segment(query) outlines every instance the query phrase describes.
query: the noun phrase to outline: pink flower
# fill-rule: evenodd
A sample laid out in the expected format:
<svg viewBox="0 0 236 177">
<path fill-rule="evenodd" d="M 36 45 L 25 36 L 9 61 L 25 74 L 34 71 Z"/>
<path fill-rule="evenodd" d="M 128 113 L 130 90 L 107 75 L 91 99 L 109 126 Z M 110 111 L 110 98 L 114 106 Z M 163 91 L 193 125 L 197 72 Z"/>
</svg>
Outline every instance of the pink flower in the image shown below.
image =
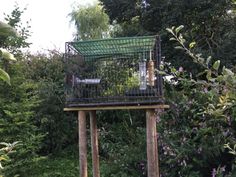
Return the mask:
<svg viewBox="0 0 236 177">
<path fill-rule="evenodd" d="M 179 67 L 179 72 L 183 72 L 184 68 L 183 70 L 183 67 Z"/>
<path fill-rule="evenodd" d="M 212 171 L 212 177 L 216 177 L 216 170 L 215 167 Z"/>
</svg>

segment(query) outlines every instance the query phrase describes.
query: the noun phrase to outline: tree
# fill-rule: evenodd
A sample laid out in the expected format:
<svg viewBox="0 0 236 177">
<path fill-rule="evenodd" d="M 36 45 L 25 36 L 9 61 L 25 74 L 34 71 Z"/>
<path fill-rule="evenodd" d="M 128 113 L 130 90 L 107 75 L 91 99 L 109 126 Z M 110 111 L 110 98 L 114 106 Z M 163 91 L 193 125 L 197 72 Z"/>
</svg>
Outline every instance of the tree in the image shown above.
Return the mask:
<svg viewBox="0 0 236 177">
<path fill-rule="evenodd" d="M 5 146 L 0 149 L 0 173 L 3 168 L 2 163 L 2 161 L 6 161 L 9 160 L 8 154 L 12 152 L 13 148 L 15 148 L 15 147 L 18 142 L 15 142 L 11 144 L 10 143 L 0 142 L 0 145 Z M 10 36 L 16 36 L 17 34 L 17 32 L 9 25 L 0 21 L 0 39 L 2 38 L 6 38 Z M 16 61 L 15 57 L 9 52 L 6 49 L 0 48 L 0 60 Z M 6 82 L 10 85 L 10 78 L 7 72 L 0 68 L 0 79 Z"/>
<path fill-rule="evenodd" d="M 35 83 L 37 86 L 37 94 L 40 100 L 40 102 L 35 109 L 36 112 L 34 120 L 41 133 L 45 134 L 41 146 L 39 153 L 42 154 L 46 154 L 58 152 L 58 151 L 67 146 L 76 142 L 76 120 L 74 116 L 72 117 L 63 111 L 64 104 L 65 100 L 64 89 L 65 68 L 63 60 L 63 54 L 56 51 L 52 51 L 46 55 L 47 54 L 29 55 L 30 60 L 24 61 L 25 69 L 25 73 L 28 79 Z"/>
<path fill-rule="evenodd" d="M 141 1 L 135 0 L 122 1 L 118 0 L 100 0 L 102 5 L 104 6 L 105 11 L 109 16 L 112 22 L 115 21 L 119 24 L 128 23 L 132 23 L 133 18 L 138 19 L 141 28 L 140 33 L 135 32 L 129 35 L 157 34 L 157 33 L 162 35 L 163 56 L 164 54 L 167 60 L 179 65 L 187 64 L 183 65 L 190 70 L 196 70 L 196 68 L 191 68 L 189 62 L 183 61 L 184 55 L 183 53 L 174 51 L 172 50 L 173 46 L 168 40 L 167 34 L 164 28 L 175 26 L 184 25 L 186 29 L 186 34 L 191 40 L 196 42 L 201 53 L 212 55 L 213 58 L 221 59 L 222 63 L 228 66 L 236 65 L 235 60 L 236 53 L 233 47 L 236 40 L 236 34 L 234 29 L 236 28 L 235 11 L 235 1 L 231 0 L 208 1 L 202 0 L 191 1 L 187 0 L 168 1 L 160 0 L 145 0 Z M 171 59 L 175 57 L 175 61 Z"/>
<path fill-rule="evenodd" d="M 24 73 L 25 68 L 21 60 L 23 60 L 23 55 L 20 48 L 28 46 L 27 39 L 29 30 L 21 26 L 21 16 L 23 12 L 17 7 L 15 7 L 11 14 L 6 16 L 6 24 L 1 25 L 3 29 L 0 38 L 1 56 L 0 67 L 5 69 L 4 70 L 2 78 L 10 84 L 8 73 L 11 77 L 11 87 L 10 85 L 0 81 L 0 133 L 1 141 L 8 142 L 21 141 L 22 145 L 18 147 L 17 152 L 14 156 L 10 156 L 14 163 L 7 164 L 3 171 L 4 175 L 9 176 L 14 176 L 21 173 L 27 164 L 31 163 L 35 154 L 38 149 L 42 134 L 38 132 L 38 129 L 34 122 L 35 108 L 39 101 L 37 94 L 37 85 L 30 80 L 27 79 Z M 15 60 L 12 54 L 19 60 L 13 65 L 9 65 L 9 60 Z"/>
<path fill-rule="evenodd" d="M 70 14 L 71 18 L 71 22 L 75 24 L 77 32 L 76 36 L 76 40 L 97 39 L 98 39 L 106 37 L 110 34 L 108 33 L 109 27 L 109 19 L 106 13 L 103 11 L 101 6 L 97 5 L 93 5 L 93 6 L 86 7 L 82 7 L 77 10 L 73 10 Z"/>
<path fill-rule="evenodd" d="M 17 4 L 14 7 L 13 11 L 5 16 L 5 20 L 10 27 L 13 28 L 16 33 L 16 35 L 12 35 L 6 38 L 0 39 L 0 43 L 2 47 L 7 49 L 15 55 L 16 54 L 20 55 L 21 54 L 21 50 L 22 48 L 26 48 L 30 46 L 30 43 L 27 41 L 30 35 L 30 31 L 29 30 L 31 27 L 28 22 L 27 20 L 25 25 L 22 25 L 22 21 L 21 17 L 24 12 L 26 9 L 27 8 L 22 9 L 21 10 Z"/>
</svg>

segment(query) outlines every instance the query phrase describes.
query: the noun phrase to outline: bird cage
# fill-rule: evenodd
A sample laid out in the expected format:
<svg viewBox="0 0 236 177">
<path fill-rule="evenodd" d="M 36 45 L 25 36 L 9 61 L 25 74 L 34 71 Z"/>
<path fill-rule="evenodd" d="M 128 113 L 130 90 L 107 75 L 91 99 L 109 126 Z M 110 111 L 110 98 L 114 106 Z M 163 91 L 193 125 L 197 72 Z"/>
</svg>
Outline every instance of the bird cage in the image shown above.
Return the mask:
<svg viewBox="0 0 236 177">
<path fill-rule="evenodd" d="M 65 57 L 66 71 L 66 92 L 66 107 L 82 107 L 105 106 L 145 105 L 150 105 L 162 103 L 162 77 L 157 73 L 159 73 L 161 58 L 160 36 L 145 36 L 143 37 L 129 37 L 95 40 L 72 42 L 67 42 L 66 45 Z"/>
</svg>

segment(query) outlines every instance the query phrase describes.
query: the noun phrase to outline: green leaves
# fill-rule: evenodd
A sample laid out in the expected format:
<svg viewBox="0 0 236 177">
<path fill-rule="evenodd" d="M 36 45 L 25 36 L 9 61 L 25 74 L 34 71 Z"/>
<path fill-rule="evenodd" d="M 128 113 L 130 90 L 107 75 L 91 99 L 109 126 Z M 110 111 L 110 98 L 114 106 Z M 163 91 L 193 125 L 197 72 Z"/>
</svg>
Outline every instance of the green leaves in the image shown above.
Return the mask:
<svg viewBox="0 0 236 177">
<path fill-rule="evenodd" d="M 236 143 L 232 148 L 229 143 L 228 143 L 224 145 L 224 149 L 225 148 L 229 150 L 229 154 L 230 153 L 236 156 Z"/>
<path fill-rule="evenodd" d="M 0 21 L 0 36 L 7 36 L 16 35 L 16 31 L 9 25 Z M 12 54 L 8 51 L 6 49 L 0 48 L 0 62 L 2 58 L 3 59 L 10 61 L 16 61 L 16 60 L 13 54 Z M 0 79 L 4 81 L 10 85 L 10 77 L 7 72 L 0 68 Z"/>
<path fill-rule="evenodd" d="M 0 169 L 3 169 L 2 162 L 1 164 L 2 161 L 6 161 L 9 160 L 8 154 L 14 151 L 12 150 L 17 146 L 19 142 L 15 142 L 11 143 L 0 142 L 0 146 L 5 146 L 1 148 L 0 147 Z"/>
<path fill-rule="evenodd" d="M 206 63 L 207 67 L 208 67 L 211 61 L 212 57 L 210 56 L 209 56 L 206 61 Z"/>
<path fill-rule="evenodd" d="M 211 70 L 207 70 L 207 75 L 206 76 L 207 80 L 211 80 L 212 76 L 212 71 Z"/>
<path fill-rule="evenodd" d="M 15 57 L 12 55 L 14 54 L 12 54 L 5 49 L 1 48 L 0 49 L 0 60 L 1 58 L 9 61 L 16 61 Z M 7 72 L 0 68 L 0 79 L 6 82 L 10 85 L 10 77 Z"/>
<path fill-rule="evenodd" d="M 220 60 L 217 60 L 213 65 L 213 69 L 217 70 L 218 71 L 220 64 Z"/>
<path fill-rule="evenodd" d="M 0 142 L 0 145 L 4 146 L 4 147 L 0 149 L 0 151 L 4 151 L 9 153 L 10 152 L 17 146 L 20 145 L 19 142 L 20 141 L 17 141 L 12 143 Z"/>
<path fill-rule="evenodd" d="M 196 44 L 195 40 L 193 43 L 192 41 L 189 45 L 190 50 L 192 47 L 193 49 Z"/>
<path fill-rule="evenodd" d="M 175 47 L 175 49 L 179 49 L 187 51 L 186 50 L 186 49 L 184 45 L 184 44 L 186 41 L 181 33 L 178 33 L 185 27 L 182 25 L 176 28 L 174 25 L 172 28 L 166 28 L 167 31 L 173 35 L 174 36 L 169 39 L 171 41 L 177 41 L 180 45 Z"/>
<path fill-rule="evenodd" d="M 4 71 L 4 70 L 0 68 L 0 79 L 6 82 L 10 85 L 10 77 L 7 72 Z"/>
<path fill-rule="evenodd" d="M 181 25 L 175 29 L 176 34 L 178 34 L 180 31 L 181 30 L 185 27 L 182 25 Z"/>
<path fill-rule="evenodd" d="M 0 48 L 0 57 L 7 60 L 12 61 L 16 61 L 16 59 L 13 54 L 12 54 L 8 51 L 6 49 Z"/>
<path fill-rule="evenodd" d="M 235 75 L 230 69 L 223 67 L 223 73 L 224 75 L 233 76 Z"/>
<path fill-rule="evenodd" d="M 187 46 L 183 41 L 181 33 L 175 28 L 166 30 L 172 34 L 171 41 L 176 41 L 178 46 L 174 48 L 183 49 L 192 61 L 200 65 L 203 71 L 192 77 L 187 73 L 180 75 L 172 75 L 177 84 L 177 85 L 172 84 L 171 86 L 173 97 L 170 99 L 174 106 L 173 117 L 170 118 L 178 123 L 174 125 L 172 130 L 168 130 L 168 133 L 172 131 L 177 134 L 183 129 L 189 129 L 191 126 L 189 133 L 184 133 L 171 139 L 172 145 L 176 137 L 178 139 L 182 135 L 185 140 L 185 145 L 179 149 L 177 141 L 177 147 L 173 147 L 173 149 L 177 149 L 186 156 L 185 146 L 187 146 L 188 157 L 197 159 L 194 164 L 194 166 L 199 168 L 208 166 L 205 160 L 200 160 L 196 157 L 192 157 L 196 153 L 209 159 L 218 159 L 222 154 L 226 159 L 229 157 L 224 156 L 224 151 L 223 146 L 226 142 L 230 142 L 234 141 L 234 135 L 236 132 L 232 125 L 235 124 L 236 106 L 236 76 L 232 69 L 224 67 L 221 68 L 221 60 L 216 60 L 211 63 L 211 56 L 206 57 L 200 52 L 196 53 L 195 51 L 202 51 L 195 47 L 197 42 L 192 42 Z M 231 154 L 235 155 L 235 147 L 230 149 L 229 145 L 225 145 Z M 219 160 L 214 165 L 225 165 L 223 161 Z M 200 147 L 197 152 L 189 149 L 196 149 L 199 145 Z M 193 162 L 188 162 L 188 168 Z M 195 170 L 190 167 L 190 171 Z M 206 176 L 200 174 L 197 176 Z M 182 168 L 178 171 L 182 172 Z M 191 134 L 191 129 L 194 130 Z M 175 166 L 178 163 L 174 162 Z M 179 118 L 181 121 L 177 122 Z M 185 95 L 186 101 L 184 98 Z"/>
<path fill-rule="evenodd" d="M 174 31 L 174 27 L 170 28 L 166 28 L 166 29 L 169 33 L 174 34 L 173 29 Z M 176 38 L 171 38 L 174 39 Z"/>
<path fill-rule="evenodd" d="M 15 29 L 11 26 L 5 23 L 0 21 L 0 36 L 7 36 L 5 37 L 10 36 L 17 36 L 18 35 Z"/>
<path fill-rule="evenodd" d="M 94 5 L 92 6 L 85 7 L 81 7 L 77 10 L 74 10 L 69 14 L 71 18 L 71 23 L 72 21 L 75 25 L 77 29 L 77 39 L 75 40 L 81 40 L 96 39 L 103 38 L 109 36 L 109 18 L 100 5 Z"/>
<path fill-rule="evenodd" d="M 181 25 L 177 27 L 173 26 L 170 28 L 166 28 L 167 31 L 172 34 L 177 36 L 177 35 L 184 27 L 185 26 Z M 174 39 L 174 38 L 173 37 L 173 39 Z"/>
<path fill-rule="evenodd" d="M 184 49 L 182 46 L 175 46 L 175 49 L 185 50 Z"/>
</svg>

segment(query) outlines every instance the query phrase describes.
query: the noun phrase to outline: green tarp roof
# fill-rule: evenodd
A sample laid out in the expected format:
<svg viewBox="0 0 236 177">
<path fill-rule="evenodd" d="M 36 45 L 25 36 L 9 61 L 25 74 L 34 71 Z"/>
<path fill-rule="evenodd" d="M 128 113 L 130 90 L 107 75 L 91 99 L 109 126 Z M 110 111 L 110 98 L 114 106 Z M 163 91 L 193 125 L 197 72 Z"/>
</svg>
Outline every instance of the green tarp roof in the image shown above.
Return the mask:
<svg viewBox="0 0 236 177">
<path fill-rule="evenodd" d="M 144 36 L 140 37 L 129 37 L 115 38 L 96 40 L 84 41 L 74 42 L 68 43 L 71 45 L 77 50 L 79 54 L 85 57 L 99 58 L 103 56 L 112 55 L 124 55 L 132 53 L 142 52 L 149 51 L 154 49 L 155 42 L 156 40 L 156 36 Z"/>
</svg>

